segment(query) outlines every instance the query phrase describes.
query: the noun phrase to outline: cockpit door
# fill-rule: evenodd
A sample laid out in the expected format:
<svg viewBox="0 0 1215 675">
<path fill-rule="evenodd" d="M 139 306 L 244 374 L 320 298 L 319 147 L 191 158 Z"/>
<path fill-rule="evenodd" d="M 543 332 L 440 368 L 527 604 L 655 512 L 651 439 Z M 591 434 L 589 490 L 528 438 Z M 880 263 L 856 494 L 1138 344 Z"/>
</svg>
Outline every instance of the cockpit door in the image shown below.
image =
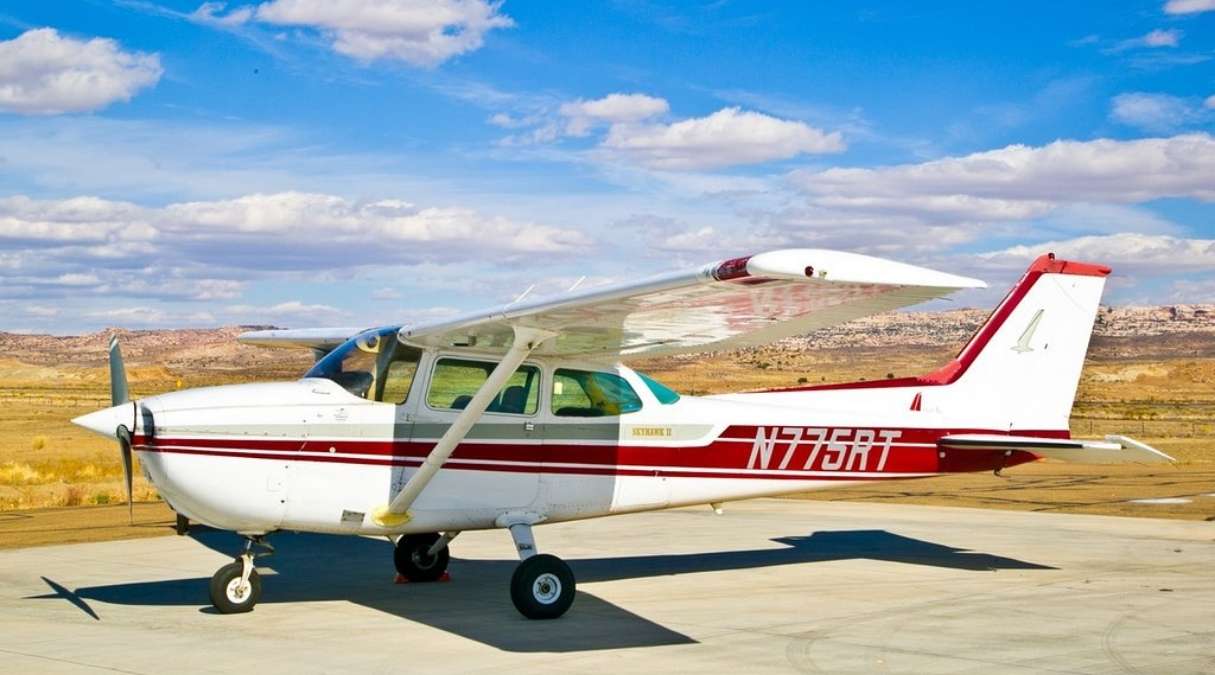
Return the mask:
<svg viewBox="0 0 1215 675">
<path fill-rule="evenodd" d="M 541 368 L 531 364 L 523 364 L 498 394 L 419 499 L 416 508 L 515 509 L 533 505 L 539 490 L 539 468 L 542 450 L 535 432 L 542 381 Z M 414 421 L 411 446 L 420 457 L 425 457 L 451 425 L 497 364 L 488 358 L 439 355 L 427 367 L 427 385 L 424 396 L 419 396 Z"/>
</svg>

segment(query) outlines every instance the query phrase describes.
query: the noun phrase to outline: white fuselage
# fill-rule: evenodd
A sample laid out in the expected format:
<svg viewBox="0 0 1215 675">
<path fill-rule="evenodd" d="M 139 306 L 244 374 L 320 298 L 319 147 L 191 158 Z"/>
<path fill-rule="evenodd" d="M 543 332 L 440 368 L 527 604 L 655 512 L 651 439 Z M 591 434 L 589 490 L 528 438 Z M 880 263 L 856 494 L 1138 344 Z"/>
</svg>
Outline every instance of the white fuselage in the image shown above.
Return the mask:
<svg viewBox="0 0 1215 675">
<path fill-rule="evenodd" d="M 840 486 L 847 482 L 916 477 L 954 470 L 975 470 L 973 452 L 962 465 L 950 466 L 934 442 L 951 428 L 939 412 L 907 409 L 913 393 L 881 392 L 897 404 L 877 408 L 832 406 L 848 396 L 836 391 L 789 393 L 779 402 L 770 394 L 696 398 L 686 396 L 671 404 L 660 403 L 634 372 L 622 366 L 593 366 L 625 377 L 642 398 L 642 409 L 625 415 L 589 418 L 558 417 L 550 411 L 550 388 L 544 385 L 538 412 L 529 416 L 487 412 L 411 508 L 412 521 L 391 530 L 375 525 L 369 515 L 398 491 L 459 412 L 430 408 L 424 395 L 431 366 L 440 354 L 425 354 L 405 405 L 379 403 L 356 397 L 331 380 L 309 378 L 293 382 L 224 386 L 170 393 L 141 400 L 134 445 L 145 474 L 174 509 L 196 521 L 244 533 L 261 533 L 281 529 L 341 533 L 394 533 L 491 528 L 503 514 L 526 513 L 543 523 Z M 557 365 L 533 358 L 546 380 Z"/>
</svg>

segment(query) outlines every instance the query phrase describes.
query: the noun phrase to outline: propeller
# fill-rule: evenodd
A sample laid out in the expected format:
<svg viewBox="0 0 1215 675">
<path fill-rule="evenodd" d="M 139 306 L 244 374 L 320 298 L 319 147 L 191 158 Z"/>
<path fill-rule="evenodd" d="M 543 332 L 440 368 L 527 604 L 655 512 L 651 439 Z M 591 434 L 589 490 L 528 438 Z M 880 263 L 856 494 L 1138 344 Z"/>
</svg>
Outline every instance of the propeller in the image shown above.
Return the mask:
<svg viewBox="0 0 1215 675">
<path fill-rule="evenodd" d="M 117 335 L 112 335 L 109 344 L 109 363 L 112 407 L 116 407 L 130 401 L 126 373 Z M 124 475 L 124 484 L 128 510 L 129 522 L 133 525 L 133 462 L 131 429 L 121 424 L 115 428 L 115 436 L 119 443 Z M 136 424 L 137 414 L 132 416 L 132 424 Z M 132 401 L 132 407 L 137 406 Z"/>
</svg>

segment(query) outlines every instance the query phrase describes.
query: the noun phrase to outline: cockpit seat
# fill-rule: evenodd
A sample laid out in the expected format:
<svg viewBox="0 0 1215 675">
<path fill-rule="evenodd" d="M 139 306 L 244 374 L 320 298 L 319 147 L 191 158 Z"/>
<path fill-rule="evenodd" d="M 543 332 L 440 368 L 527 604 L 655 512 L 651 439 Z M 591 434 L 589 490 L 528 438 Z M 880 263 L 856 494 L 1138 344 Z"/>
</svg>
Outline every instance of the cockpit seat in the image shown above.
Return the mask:
<svg viewBox="0 0 1215 675">
<path fill-rule="evenodd" d="M 514 414 L 523 414 L 526 406 L 527 390 L 522 386 L 515 385 L 505 389 L 495 412 Z"/>
</svg>

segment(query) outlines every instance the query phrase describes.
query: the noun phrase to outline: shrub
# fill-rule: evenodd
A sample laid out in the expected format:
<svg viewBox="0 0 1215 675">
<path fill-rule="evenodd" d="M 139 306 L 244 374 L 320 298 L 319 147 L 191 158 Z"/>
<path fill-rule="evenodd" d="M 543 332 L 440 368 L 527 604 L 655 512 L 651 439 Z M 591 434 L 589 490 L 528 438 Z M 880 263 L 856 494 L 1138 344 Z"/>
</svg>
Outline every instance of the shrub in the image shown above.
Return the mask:
<svg viewBox="0 0 1215 675">
<path fill-rule="evenodd" d="M 84 490 L 82 486 L 76 485 L 68 485 L 64 495 L 64 506 L 78 506 L 83 502 L 84 496 Z"/>
<path fill-rule="evenodd" d="M 32 444 L 31 442 L 32 449 L 36 451 L 44 449 L 48 443 L 48 438 L 44 435 L 37 435 L 32 438 Z"/>
</svg>

